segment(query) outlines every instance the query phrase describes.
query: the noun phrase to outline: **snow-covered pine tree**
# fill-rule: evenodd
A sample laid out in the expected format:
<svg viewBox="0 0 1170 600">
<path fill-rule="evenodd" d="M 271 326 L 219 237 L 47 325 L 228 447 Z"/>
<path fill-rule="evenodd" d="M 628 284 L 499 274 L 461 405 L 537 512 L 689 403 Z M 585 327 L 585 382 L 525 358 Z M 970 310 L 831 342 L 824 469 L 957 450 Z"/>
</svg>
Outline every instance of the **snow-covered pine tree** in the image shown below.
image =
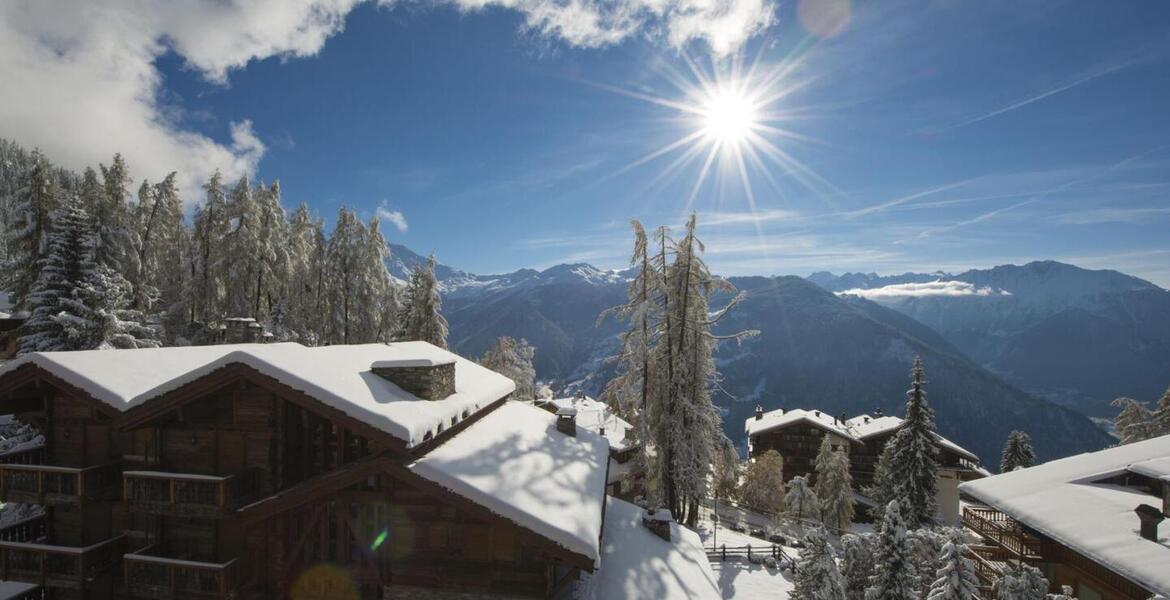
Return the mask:
<svg viewBox="0 0 1170 600">
<path fill-rule="evenodd" d="M 1170 435 L 1170 388 L 1168 388 L 1160 399 L 1152 417 L 1154 425 L 1155 435 Z"/>
<path fill-rule="evenodd" d="M 1049 586 L 1048 582 L 1040 570 L 1030 565 L 1025 564 L 1011 567 L 1005 571 L 995 585 L 995 592 L 998 600 L 1045 600 Z"/>
<path fill-rule="evenodd" d="M 63 300 L 64 311 L 57 316 L 73 346 L 79 349 L 126 349 L 156 347 L 160 346 L 155 330 L 143 324 L 144 318 L 142 312 L 128 308 L 132 291 L 131 285 L 118 273 L 106 265 L 91 264 L 80 286 L 72 297 Z"/>
<path fill-rule="evenodd" d="M 937 577 L 931 585 L 926 600 L 978 600 L 978 583 L 973 561 L 966 556 L 968 551 L 960 530 L 956 529 L 952 532 L 942 550 L 942 565 L 936 573 Z"/>
<path fill-rule="evenodd" d="M 815 492 L 820 501 L 820 509 L 822 521 L 827 527 L 837 531 L 848 530 L 854 516 L 853 491 L 849 457 L 847 451 L 834 449 L 829 435 L 824 435 L 815 463 L 816 477 Z"/>
<path fill-rule="evenodd" d="M 532 362 L 535 350 L 525 339 L 516 340 L 507 336 L 497 338 L 479 361 L 483 366 L 508 377 L 515 383 L 516 389 L 511 398 L 522 401 L 531 401 L 535 399 L 536 392 L 534 383 L 535 373 Z"/>
<path fill-rule="evenodd" d="M 428 258 L 427 266 L 413 270 L 407 291 L 408 295 L 405 301 L 403 331 L 401 338 L 408 341 L 412 340 L 425 341 L 442 348 L 447 348 L 447 322 L 441 313 L 441 296 L 435 272 L 436 262 L 434 254 Z"/>
<path fill-rule="evenodd" d="M 661 319 L 662 273 L 652 266 L 645 229 L 639 221 L 635 220 L 630 222 L 634 233 L 634 245 L 629 264 L 636 272 L 627 287 L 627 302 L 605 311 L 597 318 L 600 325 L 609 315 L 628 324 L 628 328 L 621 336 L 621 343 L 618 353 L 613 359 L 619 371 L 607 384 L 600 397 L 607 405 L 614 407 L 618 414 L 634 427 L 628 435 L 640 442 L 649 439 L 648 422 L 643 417 L 650 401 L 652 377 L 650 370 L 653 365 L 652 349 L 659 332 L 658 325 Z M 647 451 L 647 444 L 642 444 L 642 452 Z"/>
<path fill-rule="evenodd" d="M 898 500 L 892 500 L 886 505 L 874 550 L 874 571 L 866 592 L 866 600 L 914 600 L 919 597 L 907 539 L 907 529 Z"/>
<path fill-rule="evenodd" d="M 381 232 L 379 219 L 375 215 L 365 229 L 358 268 L 358 275 L 361 282 L 358 295 L 359 309 L 358 321 L 362 332 L 357 341 L 364 342 L 391 342 L 398 328 L 397 319 L 399 308 L 398 288 L 394 285 L 386 266 L 386 262 L 390 256 L 390 248 Z"/>
<path fill-rule="evenodd" d="M 872 535 L 868 534 L 863 535 L 847 534 L 841 537 L 842 552 L 841 569 L 844 593 L 846 600 L 864 600 L 867 588 L 873 573 L 873 556 L 871 551 Z"/>
<path fill-rule="evenodd" d="M 817 495 L 809 485 L 805 476 L 795 476 L 788 482 L 784 500 L 786 516 L 803 524 L 810 521 L 818 521 L 821 515 L 820 506 L 820 500 Z"/>
<path fill-rule="evenodd" d="M 783 479 L 783 459 L 776 450 L 769 450 L 751 459 L 746 468 L 742 485 L 739 490 L 739 501 L 745 506 L 755 511 L 773 515 L 779 515 L 785 508 L 785 485 Z"/>
<path fill-rule="evenodd" d="M 799 566 L 796 574 L 794 587 L 790 597 L 794 600 L 845 600 L 845 593 L 841 574 L 834 558 L 832 549 L 828 542 L 827 533 L 823 527 L 818 526 L 810 530 L 804 537 Z"/>
<path fill-rule="evenodd" d="M 1001 458 L 1000 473 L 1006 473 L 1021 468 L 1031 467 L 1035 461 L 1035 454 L 1031 444 L 1030 436 L 1026 432 L 1015 430 L 1009 434 Z"/>
<path fill-rule="evenodd" d="M 910 550 L 911 560 L 917 585 L 917 597 L 924 598 L 929 594 L 930 588 L 937 577 L 937 571 L 943 566 L 942 557 L 942 551 L 950 533 L 949 529 L 943 529 L 923 527 L 918 529 L 908 530 L 907 535 L 907 543 Z"/>
<path fill-rule="evenodd" d="M 132 181 L 127 165 L 120 154 L 116 154 L 110 166 L 99 165 L 102 175 L 102 186 L 103 192 L 90 215 L 93 220 L 96 239 L 94 253 L 94 262 L 131 278 L 137 278 L 141 266 L 137 259 L 135 233 L 131 221 L 131 197 L 130 186 Z"/>
<path fill-rule="evenodd" d="M 1072 587 L 1068 585 L 1062 585 L 1060 593 L 1050 594 L 1045 595 L 1047 600 L 1078 600 Z"/>
<path fill-rule="evenodd" d="M 1114 420 L 1114 427 L 1121 444 L 1127 444 L 1148 439 L 1151 435 L 1153 413 L 1141 402 L 1125 396 L 1112 401 L 1112 405 L 1121 409 L 1119 413 Z"/>
<path fill-rule="evenodd" d="M 916 356 L 912 371 L 912 387 L 907 393 L 906 412 L 903 425 L 891 440 L 887 442 L 879 459 L 874 494 L 881 505 L 897 498 L 906 523 L 914 529 L 934 523 L 937 511 L 937 471 L 934 418 L 933 411 L 927 403 L 924 385 L 924 369 L 921 359 Z"/>
<path fill-rule="evenodd" d="M 222 270 L 225 247 L 224 241 L 230 229 L 230 223 L 227 212 L 227 200 L 222 188 L 222 176 L 217 170 L 203 187 L 206 193 L 205 203 L 196 209 L 194 218 L 193 245 L 193 278 L 194 296 L 191 306 L 191 321 L 206 323 L 223 317 L 226 277 Z"/>
<path fill-rule="evenodd" d="M 3 280 L 11 301 L 17 309 L 31 309 L 28 299 L 31 289 L 39 278 L 42 260 L 48 248 L 47 239 L 51 229 L 51 217 L 58 206 L 57 185 L 52 166 L 38 150 L 31 154 L 30 164 L 20 177 L 9 211 L 8 229 L 6 233 L 7 251 Z"/>
<path fill-rule="evenodd" d="M 70 332 L 67 325 L 69 318 L 77 316 L 69 301 L 79 297 L 84 279 L 92 273 L 94 266 L 92 257 L 95 241 L 89 216 L 73 197 L 62 207 L 53 212 L 50 228 L 46 235 L 46 249 L 44 255 L 38 262 L 39 272 L 26 297 L 30 315 L 20 328 L 18 354 L 45 351 L 78 350 L 86 347 L 87 341 Z"/>
</svg>

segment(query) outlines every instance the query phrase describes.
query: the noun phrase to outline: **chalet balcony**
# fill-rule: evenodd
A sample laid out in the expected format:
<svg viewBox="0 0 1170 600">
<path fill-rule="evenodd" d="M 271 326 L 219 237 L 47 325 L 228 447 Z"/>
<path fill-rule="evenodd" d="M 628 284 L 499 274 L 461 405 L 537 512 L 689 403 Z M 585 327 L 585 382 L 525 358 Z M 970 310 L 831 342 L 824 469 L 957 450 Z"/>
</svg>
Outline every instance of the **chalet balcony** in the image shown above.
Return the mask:
<svg viewBox="0 0 1170 600">
<path fill-rule="evenodd" d="M 126 588 L 133 598 L 164 600 L 194 600 L 235 598 L 242 583 L 244 573 L 239 559 L 233 559 L 222 563 L 187 560 L 155 555 L 155 547 L 149 546 L 135 553 L 125 555 L 124 562 Z"/>
<path fill-rule="evenodd" d="M 996 546 L 1010 553 L 1012 558 L 1027 561 L 1038 561 L 1042 559 L 1043 544 L 1041 540 L 1029 534 L 1015 521 L 1006 515 L 994 509 L 975 507 L 964 507 L 962 518 L 964 525 Z"/>
<path fill-rule="evenodd" d="M 130 510 L 138 513 L 201 518 L 219 518 L 230 513 L 255 497 L 255 474 L 253 470 L 225 476 L 215 476 L 154 471 L 125 471 L 123 475 L 124 496 Z"/>
<path fill-rule="evenodd" d="M 10 523 L 0 529 L 0 541 L 23 542 L 35 541 L 44 537 L 47 532 L 46 520 L 44 514 L 39 514 L 28 518 Z"/>
<path fill-rule="evenodd" d="M 95 578 L 116 568 L 124 551 L 125 535 L 121 535 L 87 547 L 58 546 L 47 543 L 0 541 L 0 580 L 12 580 L 59 588 L 82 590 Z"/>
<path fill-rule="evenodd" d="M 82 468 L 54 466 L 39 464 L 0 464 L 0 501 L 29 503 L 50 506 L 74 504 L 83 499 L 94 500 L 117 499 L 117 484 L 120 466 L 117 462 Z"/>
</svg>

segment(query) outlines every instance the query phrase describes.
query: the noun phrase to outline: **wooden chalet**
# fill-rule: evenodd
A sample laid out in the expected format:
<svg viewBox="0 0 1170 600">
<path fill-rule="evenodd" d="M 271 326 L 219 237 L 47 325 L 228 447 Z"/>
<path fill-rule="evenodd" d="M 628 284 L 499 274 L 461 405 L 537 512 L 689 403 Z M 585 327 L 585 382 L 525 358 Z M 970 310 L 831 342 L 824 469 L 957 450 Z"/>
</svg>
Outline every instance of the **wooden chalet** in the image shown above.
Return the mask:
<svg viewBox="0 0 1170 600">
<path fill-rule="evenodd" d="M 1006 569 L 1023 562 L 1043 571 L 1054 593 L 1069 585 L 1079 600 L 1144 600 L 1151 597 L 1170 597 L 1170 549 L 1165 528 L 1159 533 L 1159 525 L 1170 513 L 1170 436 L 1070 457 L 963 484 L 960 489 L 970 504 L 963 511 L 963 525 L 983 539 L 981 543 L 970 547 L 984 598 L 994 598 L 994 584 Z"/>
<path fill-rule="evenodd" d="M 507 401 L 515 386 L 506 378 L 427 343 L 403 343 L 308 348 L 297 344 L 261 344 L 29 354 L 0 367 L 0 414 L 11 413 L 45 433 L 44 447 L 5 457 L 0 467 L 0 501 L 41 504 L 44 516 L 0 530 L 0 580 L 35 583 L 51 598 L 211 599 L 216 598 L 536 598 L 553 596 L 583 571 L 592 572 L 599 560 L 608 446 L 604 439 L 588 431 L 576 431 L 541 410 Z"/>
<path fill-rule="evenodd" d="M 782 409 L 766 412 L 757 406 L 756 414 L 745 421 L 745 431 L 749 438 L 749 457 L 755 457 L 774 449 L 783 457 L 783 477 L 786 482 L 797 476 L 815 477 L 815 459 L 824 437 L 828 435 L 834 448 L 849 453 L 851 474 L 855 491 L 872 486 L 878 460 L 886 444 L 905 423 L 901 418 L 881 414 L 861 415 L 850 419 L 843 416 L 834 416 L 818 410 Z M 938 502 L 943 521 L 956 524 L 959 519 L 959 500 L 958 487 L 961 482 L 985 476 L 987 472 L 981 466 L 977 456 L 942 436 L 937 436 L 938 488 Z"/>
</svg>

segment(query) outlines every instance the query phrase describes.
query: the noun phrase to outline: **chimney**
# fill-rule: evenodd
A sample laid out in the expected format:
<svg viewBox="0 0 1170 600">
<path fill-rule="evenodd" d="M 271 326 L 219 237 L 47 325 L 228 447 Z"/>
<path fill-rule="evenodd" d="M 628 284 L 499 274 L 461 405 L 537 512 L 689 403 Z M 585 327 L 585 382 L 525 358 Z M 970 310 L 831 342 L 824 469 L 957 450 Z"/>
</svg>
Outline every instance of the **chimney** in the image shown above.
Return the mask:
<svg viewBox="0 0 1170 600">
<path fill-rule="evenodd" d="M 371 371 L 417 397 L 428 400 L 442 400 L 455 393 L 455 359 L 404 359 L 376 361 L 371 366 Z"/>
<path fill-rule="evenodd" d="M 821 411 L 818 410 L 814 410 L 814 414 L 816 417 L 820 417 L 821 415 Z"/>
<path fill-rule="evenodd" d="M 643 525 L 654 534 L 667 542 L 671 542 L 671 529 L 670 525 L 673 520 L 671 512 L 665 508 L 659 508 L 655 510 L 648 510 L 643 514 L 642 521 Z"/>
<path fill-rule="evenodd" d="M 874 413 L 874 417 L 877 418 L 881 418 L 883 415 L 881 408 L 877 408 Z"/>
<path fill-rule="evenodd" d="M 1141 504 L 1135 509 L 1140 521 L 1140 534 L 1145 539 L 1157 542 L 1158 540 L 1157 530 L 1160 523 L 1166 518 L 1159 509 L 1147 504 Z"/>
<path fill-rule="evenodd" d="M 564 434 L 575 437 L 576 431 L 576 423 L 577 409 L 570 407 L 561 407 L 556 414 L 556 426 L 557 430 Z"/>
<path fill-rule="evenodd" d="M 764 412 L 762 405 L 757 405 L 755 409 L 755 420 L 762 420 Z"/>
</svg>

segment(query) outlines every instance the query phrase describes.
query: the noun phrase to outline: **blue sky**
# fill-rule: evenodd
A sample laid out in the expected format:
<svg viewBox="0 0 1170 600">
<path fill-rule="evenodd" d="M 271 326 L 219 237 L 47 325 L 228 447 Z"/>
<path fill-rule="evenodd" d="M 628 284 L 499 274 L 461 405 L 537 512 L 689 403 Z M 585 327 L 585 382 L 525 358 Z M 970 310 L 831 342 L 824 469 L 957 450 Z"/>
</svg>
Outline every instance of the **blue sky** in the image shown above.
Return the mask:
<svg viewBox="0 0 1170 600">
<path fill-rule="evenodd" d="M 689 209 L 697 211 L 711 266 L 723 274 L 806 274 L 817 270 L 890 272 L 952 270 L 1053 257 L 1091 268 L 1117 268 L 1170 287 L 1170 53 L 1170 3 L 833 1 L 849 13 L 834 35 L 818 36 L 796 3 L 738 0 L 756 19 L 720 41 L 727 30 L 696 32 L 688 42 L 671 38 L 680 20 L 647 18 L 635 32 L 583 29 L 579 22 L 539 21 L 541 0 L 471 10 L 465 3 L 338 3 L 316 33 L 269 40 L 255 27 L 213 48 L 187 27 L 163 22 L 156 37 L 142 40 L 145 57 L 125 92 L 138 116 L 111 98 L 76 95 L 63 107 L 92 104 L 95 117 L 68 129 L 26 127 L 49 102 L 43 97 L 25 113 L 0 109 L 0 134 L 46 150 L 70 166 L 125 151 L 139 176 L 159 178 L 167 168 L 201 174 L 213 166 L 280 180 L 288 208 L 304 200 L 329 219 L 343 203 L 368 215 L 397 213 L 404 228 L 386 227 L 391 240 L 481 274 L 583 260 L 604 267 L 622 267 L 629 243 L 628 219 L 638 218 L 648 225 L 678 224 Z M 737 60 L 762 76 L 792 67 L 773 89 L 790 92 L 765 108 L 776 126 L 797 136 L 763 136 L 808 171 L 798 172 L 765 159 L 765 169 L 747 168 L 747 185 L 722 155 L 697 189 L 701 159 L 669 169 L 682 150 L 630 166 L 696 129 L 678 110 L 634 96 L 685 99 L 679 81 L 694 81 L 686 56 L 707 73 L 729 74 Z M 51 32 L 103 48 L 98 24 Z M 48 72 L 30 87 L 61 88 L 69 71 Z M 15 13 L 2 16 L 13 30 L 37 20 Z M 110 49 L 118 70 L 135 63 Z M 621 4 L 602 3 L 604 16 Z"/>
</svg>

